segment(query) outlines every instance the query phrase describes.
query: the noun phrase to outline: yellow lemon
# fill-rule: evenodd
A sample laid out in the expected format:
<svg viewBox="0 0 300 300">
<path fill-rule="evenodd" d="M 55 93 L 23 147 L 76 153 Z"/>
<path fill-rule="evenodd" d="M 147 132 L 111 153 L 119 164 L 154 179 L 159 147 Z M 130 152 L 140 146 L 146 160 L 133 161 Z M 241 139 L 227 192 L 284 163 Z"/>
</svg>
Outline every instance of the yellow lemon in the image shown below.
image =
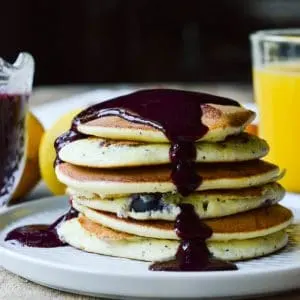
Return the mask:
<svg viewBox="0 0 300 300">
<path fill-rule="evenodd" d="M 72 120 L 82 109 L 77 109 L 67 113 L 58 119 L 54 125 L 44 133 L 40 146 L 39 151 L 39 162 L 40 170 L 42 178 L 49 189 L 56 195 L 65 194 L 65 186 L 57 180 L 54 170 L 53 165 L 54 161 L 56 157 L 56 153 L 54 147 L 54 143 L 57 137 L 69 129 L 71 125 Z"/>
<path fill-rule="evenodd" d="M 42 136 L 44 132 L 44 128 L 38 119 L 30 112 L 27 115 L 27 133 L 26 158 L 24 171 L 19 183 L 13 195 L 13 200 L 19 199 L 19 198 L 23 197 L 32 190 L 33 187 L 37 184 L 40 179 L 39 164 L 38 153 L 39 155 L 39 147 Z"/>
</svg>

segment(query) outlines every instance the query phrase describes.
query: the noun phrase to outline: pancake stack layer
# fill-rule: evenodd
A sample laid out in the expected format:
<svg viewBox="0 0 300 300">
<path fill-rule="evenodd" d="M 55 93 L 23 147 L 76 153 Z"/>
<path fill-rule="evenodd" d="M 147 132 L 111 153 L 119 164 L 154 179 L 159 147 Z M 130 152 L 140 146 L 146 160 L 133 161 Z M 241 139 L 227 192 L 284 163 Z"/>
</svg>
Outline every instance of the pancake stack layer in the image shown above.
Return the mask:
<svg viewBox="0 0 300 300">
<path fill-rule="evenodd" d="M 292 221 L 292 212 L 277 203 L 284 197 L 284 189 L 275 181 L 281 176 L 278 166 L 259 160 L 268 153 L 268 145 L 264 140 L 243 132 L 245 127 L 254 119 L 254 113 L 242 107 L 233 105 L 212 104 L 208 101 L 200 105 L 202 125 L 207 128 L 206 132 L 195 141 L 195 165 L 191 163 L 190 170 L 196 174 L 199 181 L 187 192 L 180 192 L 174 176 L 171 151 L 175 147 L 162 129 L 152 123 L 138 122 L 121 114 L 105 114 L 96 107 L 91 108 L 81 114 L 81 121 L 74 120 L 72 129 L 57 140 L 56 145 L 59 160 L 55 168 L 58 179 L 67 186 L 67 191 L 71 198 L 73 207 L 80 213 L 78 217 L 64 222 L 57 231 L 61 239 L 71 245 L 82 250 L 107 255 L 147 261 L 164 261 L 174 258 L 181 239 L 174 230 L 174 222 L 181 212 L 184 204 L 192 205 L 196 213 L 205 224 L 211 228 L 212 234 L 206 241 L 209 250 L 215 258 L 231 261 L 242 260 L 257 257 L 275 252 L 287 244 L 288 239 L 285 229 Z M 133 95 L 143 101 L 144 97 L 164 98 L 166 93 L 175 97 L 183 91 L 155 90 L 154 94 L 150 91 L 142 91 L 120 98 L 130 102 Z M 183 111 L 181 115 L 182 120 L 189 117 Z M 133 117 L 139 117 L 136 111 L 131 111 Z"/>
</svg>

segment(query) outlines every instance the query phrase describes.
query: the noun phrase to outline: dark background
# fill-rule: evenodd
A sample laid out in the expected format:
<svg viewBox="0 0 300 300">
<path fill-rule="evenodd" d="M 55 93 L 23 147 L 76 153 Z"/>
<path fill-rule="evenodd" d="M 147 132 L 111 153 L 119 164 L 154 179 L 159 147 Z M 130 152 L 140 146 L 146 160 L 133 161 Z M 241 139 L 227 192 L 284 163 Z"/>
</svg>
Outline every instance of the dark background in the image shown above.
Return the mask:
<svg viewBox="0 0 300 300">
<path fill-rule="evenodd" d="M 251 61 L 248 35 L 252 32 L 264 28 L 300 27 L 300 0 L 220 0 L 186 1 L 124 0 L 89 0 L 85 1 L 67 0 L 39 0 L 33 1 L 1 0 L 1 23 L 0 56 L 12 61 L 18 52 L 24 50 L 31 52 L 36 60 L 36 70 L 35 84 L 105 83 L 116 82 L 209 82 L 213 81 L 224 82 L 251 82 Z"/>
</svg>

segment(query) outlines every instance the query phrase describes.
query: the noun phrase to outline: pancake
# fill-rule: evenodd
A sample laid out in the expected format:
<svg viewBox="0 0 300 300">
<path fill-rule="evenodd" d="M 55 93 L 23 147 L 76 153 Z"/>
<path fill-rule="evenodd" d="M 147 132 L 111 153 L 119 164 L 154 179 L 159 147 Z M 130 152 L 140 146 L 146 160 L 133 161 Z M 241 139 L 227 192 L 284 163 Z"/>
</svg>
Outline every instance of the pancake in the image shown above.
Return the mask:
<svg viewBox="0 0 300 300">
<path fill-rule="evenodd" d="M 127 167 L 138 166 L 166 164 L 170 162 L 169 154 L 170 144 L 162 143 L 146 143 L 131 141 L 120 141 L 108 140 L 97 138 L 89 138 L 74 141 L 65 145 L 59 152 L 59 158 L 64 161 L 73 164 L 81 166 L 105 168 Z M 225 141 L 216 143 L 208 142 L 200 142 L 196 144 L 197 154 L 196 161 L 209 163 L 214 162 L 230 162 L 251 160 L 260 158 L 266 155 L 269 149 L 267 143 L 263 140 L 253 135 L 242 133 L 241 135 L 228 137 Z"/>
<path fill-rule="evenodd" d="M 85 251 L 112 256 L 148 261 L 160 261 L 172 259 L 175 255 L 179 242 L 175 240 L 164 240 L 149 238 L 142 238 L 124 233 L 115 231 L 95 223 L 85 217 L 82 216 L 65 222 L 58 229 L 58 233 L 61 239 L 65 241 L 72 246 L 81 249 Z M 251 239 L 241 240 L 234 240 L 222 242 L 212 241 L 206 242 L 211 253 L 217 258 L 231 261 L 248 259 L 269 254 L 278 250 L 285 246 L 288 241 L 287 233 L 283 230 L 264 236 Z"/>
<path fill-rule="evenodd" d="M 162 167 L 127 168 L 110 170 L 80 167 L 67 163 L 63 163 L 56 166 L 55 171 L 59 181 L 72 188 L 97 194 L 103 198 L 118 194 L 151 193 L 159 192 L 163 193 L 170 192 L 176 192 L 176 187 L 173 183 L 170 177 L 171 172 L 168 166 Z M 258 160 L 253 161 L 233 163 L 198 164 L 198 173 L 202 178 L 202 183 L 196 190 L 224 189 L 241 188 L 260 185 L 274 181 L 280 176 L 280 171 L 278 167 L 272 164 Z"/>
<path fill-rule="evenodd" d="M 288 209 L 279 205 L 272 205 L 274 206 L 259 208 L 254 210 L 220 218 L 208 219 L 203 221 L 212 229 L 213 233 L 210 240 L 220 241 L 236 239 L 249 239 L 267 235 L 286 228 L 292 221 L 292 212 Z M 173 230 L 174 226 L 173 222 L 157 220 L 153 221 L 141 221 L 125 218 L 118 218 L 115 214 L 94 210 L 85 206 L 80 205 L 76 202 L 72 202 L 73 207 L 94 222 L 115 230 L 139 236 L 161 239 L 179 239 Z"/>
<path fill-rule="evenodd" d="M 117 116 L 107 116 L 82 124 L 78 125 L 78 131 L 85 134 L 105 138 L 117 140 L 125 140 L 142 141 L 158 143 L 168 143 L 169 141 L 163 132 L 150 126 L 136 123 L 128 121 Z M 202 123 L 207 126 L 209 131 L 200 139 L 204 141 L 223 141 L 227 136 L 237 134 L 243 131 L 248 124 L 255 118 L 255 113 L 243 107 L 218 105 L 212 104 L 201 104 L 202 112 Z"/>
<path fill-rule="evenodd" d="M 246 211 L 262 206 L 275 204 L 283 198 L 285 192 L 282 186 L 276 183 L 271 183 L 261 186 L 241 189 L 223 190 L 212 190 L 193 193 L 183 198 L 180 194 L 175 193 L 159 194 L 136 194 L 128 196 L 106 200 L 99 197 L 93 194 L 87 195 L 73 189 L 68 189 L 67 191 L 73 201 L 81 205 L 94 209 L 114 213 L 121 217 L 129 217 L 133 219 L 142 220 L 157 219 L 174 221 L 180 210 L 177 204 L 182 203 L 192 204 L 196 212 L 202 219 L 220 217 Z"/>
</svg>

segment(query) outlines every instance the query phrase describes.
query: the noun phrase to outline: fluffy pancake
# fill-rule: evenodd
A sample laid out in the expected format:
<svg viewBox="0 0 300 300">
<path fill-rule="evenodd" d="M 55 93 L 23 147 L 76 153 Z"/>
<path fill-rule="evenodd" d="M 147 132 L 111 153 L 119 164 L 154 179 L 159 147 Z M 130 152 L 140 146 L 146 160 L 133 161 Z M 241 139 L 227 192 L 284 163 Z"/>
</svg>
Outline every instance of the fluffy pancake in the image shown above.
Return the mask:
<svg viewBox="0 0 300 300">
<path fill-rule="evenodd" d="M 260 208 L 250 211 L 220 218 L 208 219 L 203 221 L 212 229 L 213 234 L 210 240 L 215 240 L 220 241 L 236 239 L 248 239 L 267 235 L 286 228 L 291 222 L 293 216 L 291 211 L 284 207 L 279 205 L 276 205 L 268 207 Z M 125 218 L 118 218 L 115 214 L 99 211 L 80 205 L 76 202 L 73 202 L 73 207 L 94 222 L 115 230 L 139 236 L 161 239 L 179 239 L 173 230 L 174 226 L 173 222 L 157 220 L 147 221 L 141 221 Z"/>
<path fill-rule="evenodd" d="M 282 186 L 276 183 L 270 183 L 265 185 L 241 189 L 223 190 L 213 190 L 197 192 L 184 197 L 177 193 L 171 193 L 155 195 L 151 194 L 132 195 L 106 200 L 99 197 L 93 194 L 87 194 L 71 189 L 67 191 L 71 196 L 72 200 L 81 205 L 94 209 L 114 213 L 121 217 L 128 217 L 139 220 L 155 219 L 166 220 L 174 220 L 180 211 L 178 204 L 183 203 L 192 204 L 196 212 L 202 219 L 209 218 L 220 217 L 250 210 L 262 206 L 275 204 L 283 198 L 285 192 Z"/>
<path fill-rule="evenodd" d="M 72 188 L 97 194 L 104 198 L 112 195 L 142 193 L 152 193 L 159 192 L 163 193 L 170 192 L 176 192 L 176 187 L 173 183 L 170 177 L 171 172 L 169 166 L 153 167 L 115 169 L 111 170 L 80 167 L 67 163 L 63 163 L 56 166 L 55 170 L 58 179 L 66 185 Z M 196 190 L 223 189 L 240 188 L 260 185 L 274 181 L 280 176 L 280 171 L 278 167 L 272 164 L 258 160 L 253 161 L 234 163 L 224 163 L 198 164 L 198 173 L 202 178 L 202 183 Z"/>
<path fill-rule="evenodd" d="M 174 257 L 178 246 L 179 241 L 173 240 L 165 240 L 149 238 L 143 238 L 116 231 L 102 226 L 91 221 L 88 218 L 80 216 L 80 217 L 68 221 L 62 224 L 58 231 L 60 238 L 69 244 L 77 248 L 90 252 L 107 255 L 147 261 L 160 261 L 170 259 Z M 288 240 L 287 235 L 283 230 L 264 236 L 251 239 L 241 240 L 234 240 L 222 242 L 212 241 L 207 242 L 210 251 L 216 258 L 227 260 L 240 260 L 247 259 L 269 254 L 278 250 L 285 246 Z"/>
<path fill-rule="evenodd" d="M 99 138 L 86 138 L 88 139 L 77 140 L 67 144 L 59 152 L 59 158 L 66 162 L 77 165 L 90 167 L 109 168 L 154 165 L 170 163 L 169 152 L 170 145 L 165 143 L 147 143 L 132 141 L 121 141 L 107 140 Z M 196 144 L 197 153 L 196 162 L 230 162 L 251 160 L 260 158 L 266 155 L 269 149 L 267 143 L 263 140 L 253 135 L 242 133 L 241 135 L 228 137 L 225 141 L 216 143 L 210 142 L 200 142 Z"/>
<path fill-rule="evenodd" d="M 131 122 L 116 116 L 107 116 L 79 125 L 78 128 L 79 132 L 89 135 L 118 140 L 127 140 L 153 142 L 159 143 L 168 142 L 167 138 L 163 132 L 150 126 Z M 213 104 L 202 104 L 202 123 L 209 128 L 208 132 L 200 139 L 204 141 L 222 141 L 228 136 L 242 132 L 247 125 L 255 118 L 255 113 L 242 107 L 217 105 Z"/>
</svg>

